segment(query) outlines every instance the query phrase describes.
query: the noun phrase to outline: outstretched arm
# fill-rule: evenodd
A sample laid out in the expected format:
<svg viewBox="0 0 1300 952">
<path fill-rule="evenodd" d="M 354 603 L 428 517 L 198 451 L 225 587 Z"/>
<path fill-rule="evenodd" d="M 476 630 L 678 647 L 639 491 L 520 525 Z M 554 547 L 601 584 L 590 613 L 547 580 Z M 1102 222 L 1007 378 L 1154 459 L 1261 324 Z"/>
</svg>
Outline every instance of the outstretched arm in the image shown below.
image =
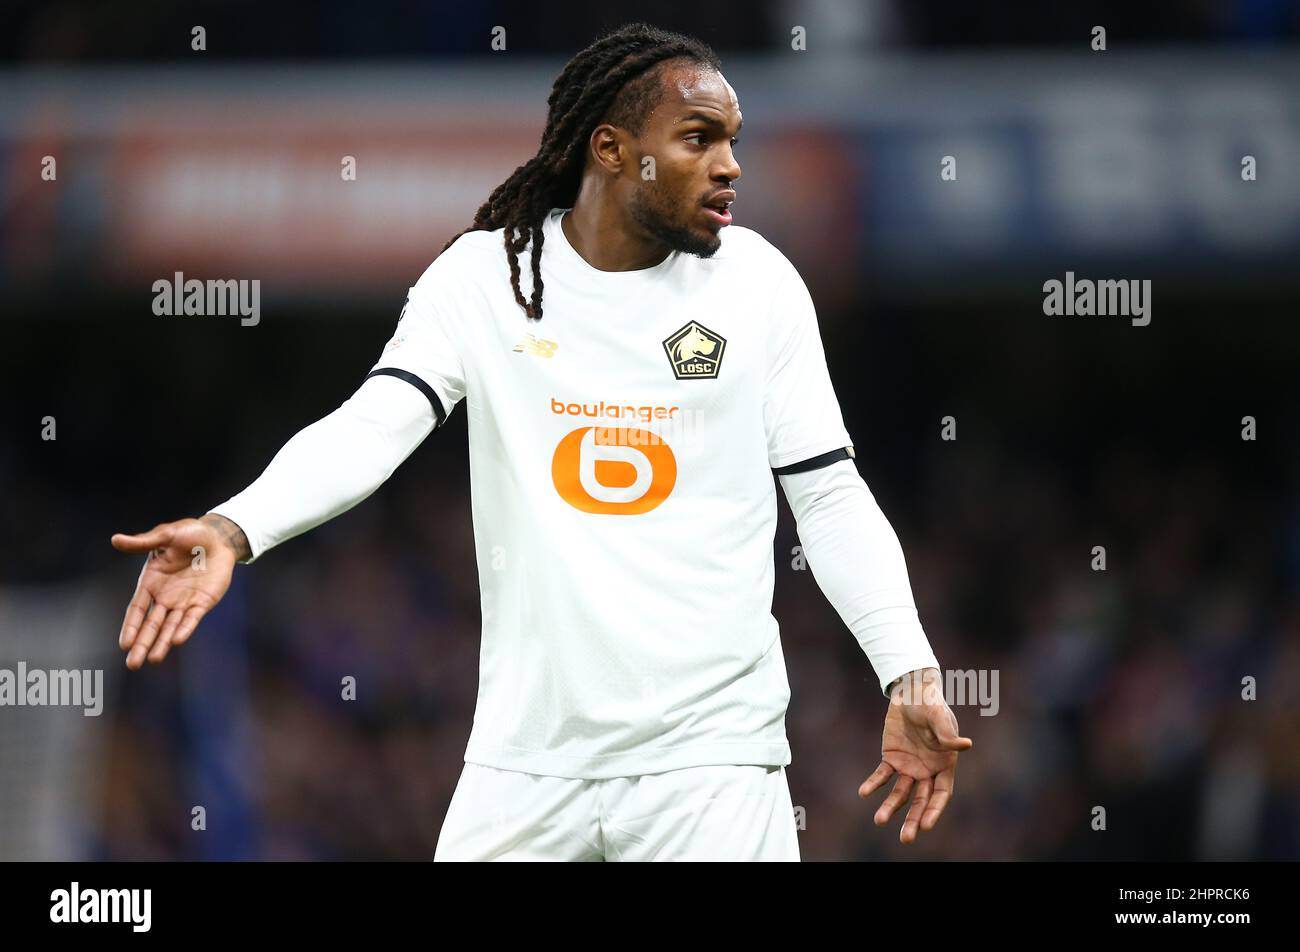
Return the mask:
<svg viewBox="0 0 1300 952">
<path fill-rule="evenodd" d="M 430 401 L 410 384 L 391 376 L 372 376 L 336 411 L 303 429 L 287 442 L 260 477 L 240 493 L 210 510 L 234 523 L 247 538 L 248 552 L 239 561 L 249 563 L 271 548 L 345 512 L 372 494 L 428 435 L 436 424 Z"/>
<path fill-rule="evenodd" d="M 119 646 L 128 653 L 126 667 L 138 670 L 146 661 L 161 662 L 172 644 L 182 644 L 227 591 L 236 562 L 250 562 L 270 548 L 344 512 L 374 492 L 434 428 L 435 420 L 430 402 L 419 390 L 392 376 L 372 376 L 337 410 L 299 432 L 279 451 L 265 471 L 249 487 L 199 519 L 179 519 L 138 535 L 114 534 L 112 545 L 123 552 L 148 553 L 119 635 Z"/>
</svg>

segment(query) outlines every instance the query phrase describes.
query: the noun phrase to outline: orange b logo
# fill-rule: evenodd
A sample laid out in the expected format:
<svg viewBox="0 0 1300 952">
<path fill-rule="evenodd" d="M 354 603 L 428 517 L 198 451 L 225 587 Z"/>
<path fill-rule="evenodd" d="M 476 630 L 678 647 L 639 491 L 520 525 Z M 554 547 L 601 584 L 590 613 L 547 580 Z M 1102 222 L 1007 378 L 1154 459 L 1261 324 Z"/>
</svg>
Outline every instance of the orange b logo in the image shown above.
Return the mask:
<svg viewBox="0 0 1300 952">
<path fill-rule="evenodd" d="M 584 512 L 629 515 L 645 513 L 659 506 L 674 488 L 677 473 L 676 460 L 669 446 L 656 433 L 636 428 L 612 427 L 583 427 L 570 432 L 557 446 L 552 463 L 552 478 L 559 495 L 569 504 Z"/>
</svg>

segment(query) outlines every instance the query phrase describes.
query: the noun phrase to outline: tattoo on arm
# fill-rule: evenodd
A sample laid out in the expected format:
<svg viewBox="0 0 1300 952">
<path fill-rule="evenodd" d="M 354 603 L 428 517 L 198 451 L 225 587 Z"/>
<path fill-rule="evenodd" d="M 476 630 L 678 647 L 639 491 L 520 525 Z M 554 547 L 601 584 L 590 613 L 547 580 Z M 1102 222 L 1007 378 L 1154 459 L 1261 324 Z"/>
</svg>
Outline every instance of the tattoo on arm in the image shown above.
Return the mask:
<svg viewBox="0 0 1300 952">
<path fill-rule="evenodd" d="M 235 522 L 221 515 L 214 513 L 209 513 L 201 517 L 200 521 L 205 523 L 216 529 L 236 554 L 237 560 L 243 561 L 252 557 L 251 548 L 244 532 Z"/>
</svg>

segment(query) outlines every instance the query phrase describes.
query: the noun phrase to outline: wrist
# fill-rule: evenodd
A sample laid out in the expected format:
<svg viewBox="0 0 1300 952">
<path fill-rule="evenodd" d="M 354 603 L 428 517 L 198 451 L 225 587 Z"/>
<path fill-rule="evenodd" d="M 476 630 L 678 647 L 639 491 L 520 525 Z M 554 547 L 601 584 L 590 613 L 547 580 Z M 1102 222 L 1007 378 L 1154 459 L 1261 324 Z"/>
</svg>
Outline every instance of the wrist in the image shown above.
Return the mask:
<svg viewBox="0 0 1300 952">
<path fill-rule="evenodd" d="M 244 561 L 252 557 L 251 547 L 243 530 L 234 522 L 228 518 L 217 513 L 210 512 L 200 517 L 199 521 L 213 529 L 219 540 L 229 548 L 237 561 Z"/>
<path fill-rule="evenodd" d="M 941 671 L 933 666 L 913 670 L 900 676 L 890 683 L 887 692 L 892 702 L 903 703 L 924 703 L 935 688 L 941 688 L 942 676 Z"/>
</svg>

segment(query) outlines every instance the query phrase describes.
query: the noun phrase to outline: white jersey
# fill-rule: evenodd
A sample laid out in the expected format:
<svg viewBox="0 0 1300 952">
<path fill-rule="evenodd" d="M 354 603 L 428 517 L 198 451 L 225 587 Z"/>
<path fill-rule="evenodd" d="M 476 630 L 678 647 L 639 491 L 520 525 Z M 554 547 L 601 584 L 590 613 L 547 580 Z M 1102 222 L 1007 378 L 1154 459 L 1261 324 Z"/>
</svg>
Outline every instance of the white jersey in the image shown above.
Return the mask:
<svg viewBox="0 0 1300 952">
<path fill-rule="evenodd" d="M 638 271 L 606 272 L 593 268 L 572 248 L 559 224 L 565 209 L 553 209 L 543 226 L 543 320 L 530 323 L 515 300 L 500 230 L 465 233 L 438 257 L 412 288 L 396 331 L 373 371 L 409 380 L 429 396 L 440 424 L 464 398 L 467 412 L 473 519 L 483 622 L 477 707 L 465 761 L 504 769 L 595 780 L 713 764 L 789 764 L 784 721 L 790 693 L 772 602 L 777 501 L 773 472 L 852 445 L 827 370 L 813 305 L 802 278 L 786 257 L 757 233 L 735 225 L 721 229 L 721 248 L 709 259 L 673 252 L 659 265 Z M 525 300 L 532 287 L 529 249 L 519 259 Z"/>
</svg>

